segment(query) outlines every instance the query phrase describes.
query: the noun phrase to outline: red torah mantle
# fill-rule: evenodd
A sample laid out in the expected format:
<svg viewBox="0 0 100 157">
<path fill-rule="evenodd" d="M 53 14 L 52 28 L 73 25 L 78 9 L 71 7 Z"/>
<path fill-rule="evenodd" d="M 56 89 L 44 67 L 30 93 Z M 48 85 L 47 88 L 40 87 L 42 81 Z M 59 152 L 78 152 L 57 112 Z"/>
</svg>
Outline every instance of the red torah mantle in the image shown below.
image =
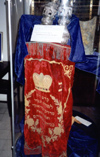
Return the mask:
<svg viewBox="0 0 100 157">
<path fill-rule="evenodd" d="M 67 144 L 70 131 L 71 127 L 72 109 L 73 102 L 71 89 L 73 84 L 73 80 L 75 65 L 76 64 L 68 60 L 70 53 L 71 48 L 68 46 L 64 46 L 56 44 L 36 43 L 26 43 L 29 54 L 25 58 L 24 65 L 25 63 L 25 115 L 24 136 L 25 138 L 24 151 L 26 155 L 37 154 L 42 154 L 42 157 L 67 157 Z"/>
</svg>

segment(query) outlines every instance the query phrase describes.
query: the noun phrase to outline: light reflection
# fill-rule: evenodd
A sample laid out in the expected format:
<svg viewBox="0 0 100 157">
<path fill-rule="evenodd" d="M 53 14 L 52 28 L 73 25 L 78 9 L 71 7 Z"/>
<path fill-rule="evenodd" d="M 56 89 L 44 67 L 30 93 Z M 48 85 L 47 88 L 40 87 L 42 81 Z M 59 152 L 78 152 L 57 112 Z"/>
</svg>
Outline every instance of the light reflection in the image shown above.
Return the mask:
<svg viewBox="0 0 100 157">
<path fill-rule="evenodd" d="M 91 0 L 90 3 L 90 12 L 89 19 L 93 18 L 92 17 L 92 10 L 93 4 L 93 0 Z"/>
<path fill-rule="evenodd" d="M 34 0 L 32 0 L 31 3 L 31 14 L 35 15 L 34 14 Z"/>
</svg>

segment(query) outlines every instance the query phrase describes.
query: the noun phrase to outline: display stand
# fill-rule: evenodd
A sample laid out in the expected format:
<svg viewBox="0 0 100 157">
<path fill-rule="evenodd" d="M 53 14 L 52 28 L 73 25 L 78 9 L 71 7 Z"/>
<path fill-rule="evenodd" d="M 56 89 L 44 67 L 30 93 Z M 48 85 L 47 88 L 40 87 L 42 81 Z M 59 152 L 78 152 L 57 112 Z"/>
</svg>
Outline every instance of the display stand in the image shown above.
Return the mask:
<svg viewBox="0 0 100 157">
<path fill-rule="evenodd" d="M 11 3 L 10 5 L 10 0 L 8 0 L 8 18 L 9 32 L 9 44 L 10 58 L 10 70 L 11 84 L 11 99 L 12 113 L 12 122 L 11 120 L 12 124 L 12 153 L 13 157 L 15 157 L 15 136 L 14 121 L 14 96 L 13 81 L 13 66 L 12 51 L 12 40 L 11 25 L 11 5 L 10 7 Z"/>
<path fill-rule="evenodd" d="M 11 130 L 12 134 L 12 156 L 15 157 L 15 146 L 14 148 L 15 144 L 15 140 L 14 131 L 15 133 L 14 128 L 14 96 L 13 81 L 13 62 L 12 53 L 13 55 L 12 50 L 12 40 L 11 25 L 11 4 L 10 0 L 8 0 L 8 27 L 9 41 L 9 46 L 10 60 L 10 71 L 11 85 L 11 106 L 12 114 L 11 118 L 12 116 L 11 122 L 12 128 L 11 126 L 12 132 Z"/>
</svg>

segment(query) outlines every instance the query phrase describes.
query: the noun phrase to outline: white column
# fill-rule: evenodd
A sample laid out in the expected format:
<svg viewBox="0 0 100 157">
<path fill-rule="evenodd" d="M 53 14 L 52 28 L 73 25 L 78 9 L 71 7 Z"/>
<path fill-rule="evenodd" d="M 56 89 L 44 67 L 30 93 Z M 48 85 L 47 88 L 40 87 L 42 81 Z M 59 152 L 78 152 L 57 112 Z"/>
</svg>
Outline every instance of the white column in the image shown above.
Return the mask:
<svg viewBox="0 0 100 157">
<path fill-rule="evenodd" d="M 30 14 L 31 1 L 33 0 L 24 0 L 24 13 L 26 14 Z"/>
</svg>

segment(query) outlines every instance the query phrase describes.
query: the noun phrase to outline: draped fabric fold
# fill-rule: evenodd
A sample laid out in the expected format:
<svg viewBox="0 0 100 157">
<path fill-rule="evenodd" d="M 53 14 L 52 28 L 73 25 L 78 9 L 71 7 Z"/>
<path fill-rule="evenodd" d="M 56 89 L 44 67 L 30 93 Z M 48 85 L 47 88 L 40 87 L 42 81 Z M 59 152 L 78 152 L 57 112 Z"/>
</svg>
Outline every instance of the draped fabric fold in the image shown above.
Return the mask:
<svg viewBox="0 0 100 157">
<path fill-rule="evenodd" d="M 86 55 L 86 61 L 81 63 L 76 63 L 75 67 L 78 69 L 79 69 L 86 72 L 94 74 L 96 77 L 97 84 L 96 85 L 96 90 L 100 95 L 100 56 L 98 52 L 94 52 L 94 54 L 92 55 Z"/>
<path fill-rule="evenodd" d="M 67 148 L 67 153 L 68 157 L 98 157 L 98 151 L 99 153 L 98 146 L 98 138 L 99 132 L 97 132 L 96 125 L 86 116 L 79 112 L 73 111 L 73 114 L 74 116 L 77 115 L 86 119 L 92 122 L 92 126 L 89 127 L 83 126 L 79 124 L 75 123 L 72 125 L 68 141 Z M 24 116 L 22 120 L 20 123 L 20 127 L 22 135 L 19 138 L 16 143 L 15 150 L 16 148 L 16 157 L 41 157 L 41 154 L 37 155 L 25 155 L 24 150 L 24 140 L 25 142 L 23 131 L 24 133 Z"/>
<path fill-rule="evenodd" d="M 71 89 L 72 89 L 75 66 L 75 63 L 68 60 L 70 53 L 71 48 L 68 46 L 64 46 L 56 44 L 32 43 L 30 47 L 31 49 L 30 53 L 25 58 L 25 100 L 25 115 L 24 136 L 25 138 L 24 151 L 26 155 L 38 154 L 42 154 L 43 157 L 49 156 L 50 157 L 67 157 L 66 151 L 67 149 L 67 144 L 70 131 L 71 127 L 72 109 L 73 102 Z"/>
<path fill-rule="evenodd" d="M 14 65 L 15 69 L 15 73 L 17 77 L 17 81 L 21 84 L 24 85 L 25 80 L 24 79 L 24 59 L 25 57 L 28 53 L 26 45 L 26 42 L 30 41 L 31 36 L 33 29 L 34 25 L 36 24 L 40 24 L 41 22 L 41 16 L 26 15 L 22 15 L 19 23 L 19 27 L 17 41 L 15 55 Z"/>
<path fill-rule="evenodd" d="M 73 15 L 69 24 L 67 28 L 69 30 L 71 37 L 71 41 L 70 39 L 69 43 L 71 46 L 71 53 L 69 57 L 70 60 L 76 63 L 75 67 L 81 70 L 91 73 L 95 74 L 97 78 L 97 87 L 96 89 L 99 94 L 100 92 L 100 57 L 98 53 L 94 53 L 93 55 L 85 55 L 84 48 L 82 40 L 80 27 L 79 23 L 79 19 L 74 15 Z M 31 37 L 32 32 L 35 24 L 41 24 L 41 22 L 42 16 L 28 15 L 22 15 L 19 23 L 19 27 L 17 41 L 15 55 L 14 66 L 14 70 L 17 78 L 16 79 L 20 84 L 24 85 L 25 80 L 24 79 L 24 59 L 26 55 L 28 55 L 27 47 L 26 46 L 26 42 L 29 42 Z M 58 17 L 56 17 L 56 18 L 53 22 L 54 26 L 58 24 Z"/>
<path fill-rule="evenodd" d="M 41 20 L 42 16 L 28 15 L 22 15 L 20 20 L 19 27 L 17 42 L 15 54 L 15 73 L 17 77 L 17 81 L 21 84 L 24 85 L 24 59 L 25 57 L 28 53 L 26 45 L 26 42 L 30 41 L 31 36 L 32 32 L 33 29 L 35 24 L 41 24 Z M 81 35 L 80 27 L 79 23 L 79 19 L 74 15 L 73 15 L 67 28 L 68 28 L 69 32 L 71 36 L 70 44 L 71 48 L 71 52 L 69 58 L 70 61 L 75 62 L 81 62 L 85 61 L 85 55 L 84 48 Z M 57 18 L 53 21 L 53 25 L 57 25 L 58 23 L 58 17 L 55 17 Z"/>
</svg>

